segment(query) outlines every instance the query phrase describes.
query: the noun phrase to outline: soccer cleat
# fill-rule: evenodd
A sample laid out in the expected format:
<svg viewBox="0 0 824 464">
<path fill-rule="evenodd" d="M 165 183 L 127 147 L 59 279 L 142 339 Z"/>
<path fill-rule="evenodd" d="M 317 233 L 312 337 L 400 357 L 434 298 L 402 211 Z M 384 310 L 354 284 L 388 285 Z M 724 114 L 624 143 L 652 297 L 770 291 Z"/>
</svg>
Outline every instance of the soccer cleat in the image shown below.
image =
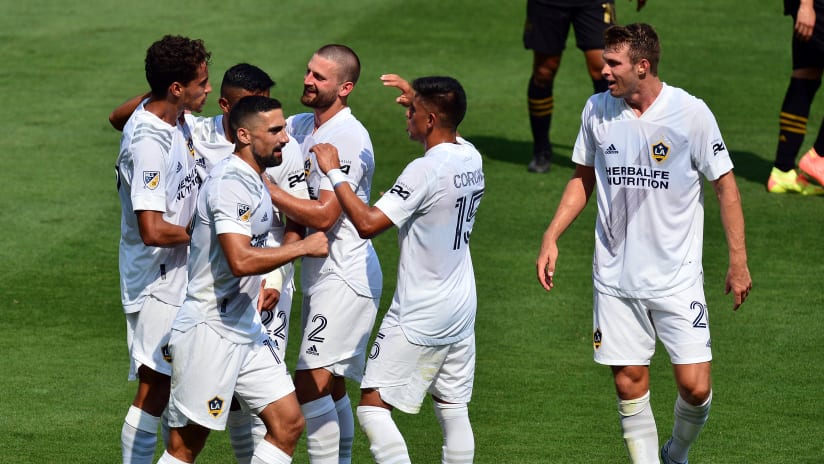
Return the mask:
<svg viewBox="0 0 824 464">
<path fill-rule="evenodd" d="M 811 148 L 801 159 L 799 162 L 799 170 L 808 177 L 822 185 L 824 185 L 824 157 L 819 156 L 815 149 Z"/>
<path fill-rule="evenodd" d="M 661 460 L 663 464 L 688 464 L 688 459 L 683 462 L 678 462 L 673 460 L 669 458 L 668 453 L 669 448 L 672 441 L 671 437 L 661 449 L 660 454 Z"/>
<path fill-rule="evenodd" d="M 824 194 L 824 188 L 810 183 L 803 175 L 798 175 L 795 169 L 785 172 L 775 167 L 773 167 L 769 178 L 767 182 L 767 190 L 771 193 L 799 193 L 803 195 L 820 195 Z"/>
<path fill-rule="evenodd" d="M 551 162 L 551 152 L 542 152 L 544 151 L 535 153 L 532 160 L 528 165 L 528 171 L 538 173 L 545 173 L 549 171 Z"/>
</svg>

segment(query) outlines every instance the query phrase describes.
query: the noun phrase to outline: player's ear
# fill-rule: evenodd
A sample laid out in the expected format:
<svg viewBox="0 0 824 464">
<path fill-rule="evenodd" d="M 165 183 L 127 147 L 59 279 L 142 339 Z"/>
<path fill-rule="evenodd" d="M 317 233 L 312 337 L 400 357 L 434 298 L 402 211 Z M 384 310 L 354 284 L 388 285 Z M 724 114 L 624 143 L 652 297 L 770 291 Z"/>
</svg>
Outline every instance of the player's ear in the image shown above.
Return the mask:
<svg viewBox="0 0 824 464">
<path fill-rule="evenodd" d="M 342 84 L 341 84 L 339 88 L 338 95 L 341 97 L 345 97 L 349 95 L 352 91 L 354 87 L 354 83 L 350 81 L 347 81 Z"/>
<path fill-rule="evenodd" d="M 637 65 L 637 70 L 638 76 L 642 78 L 649 74 L 651 66 L 650 62 L 646 59 L 642 58 Z"/>
<path fill-rule="evenodd" d="M 236 132 L 235 139 L 237 141 L 244 144 L 250 144 L 251 140 L 250 132 L 247 128 L 243 127 L 239 127 Z"/>
<path fill-rule="evenodd" d="M 230 105 L 228 100 L 224 97 L 220 97 L 218 100 L 218 104 L 221 109 L 222 112 L 228 114 L 230 110 Z"/>
<path fill-rule="evenodd" d="M 173 97 L 179 98 L 181 97 L 183 92 L 184 86 L 178 82 L 173 82 L 169 87 L 168 91 L 170 95 L 175 96 Z"/>
</svg>

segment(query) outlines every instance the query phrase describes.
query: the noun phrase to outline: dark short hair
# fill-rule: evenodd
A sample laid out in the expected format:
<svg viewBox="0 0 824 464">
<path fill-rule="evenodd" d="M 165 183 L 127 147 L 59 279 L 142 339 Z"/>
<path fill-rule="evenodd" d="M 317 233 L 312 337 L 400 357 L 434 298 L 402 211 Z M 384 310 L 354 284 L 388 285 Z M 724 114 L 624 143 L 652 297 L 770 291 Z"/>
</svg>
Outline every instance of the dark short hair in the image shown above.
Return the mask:
<svg viewBox="0 0 824 464">
<path fill-rule="evenodd" d="M 465 115 L 467 106 L 465 91 L 459 82 L 455 78 L 440 76 L 431 76 L 415 79 L 412 83 L 412 87 L 415 91 L 417 96 L 423 100 L 430 110 L 436 109 L 444 125 L 456 130 L 458 126 L 462 121 Z"/>
<path fill-rule="evenodd" d="M 334 62 L 338 65 L 338 84 L 345 82 L 351 82 L 355 85 L 359 78 L 361 67 L 360 61 L 356 53 L 350 47 L 339 44 L 329 44 L 322 47 L 315 52 L 316 55 Z"/>
<path fill-rule="evenodd" d="M 146 78 L 154 95 L 165 97 L 171 84 L 177 82 L 185 85 L 196 79 L 199 67 L 204 63 L 209 63 L 211 55 L 206 49 L 202 39 L 191 39 L 180 36 L 166 35 L 148 48 L 145 60 L 145 66 Z"/>
<path fill-rule="evenodd" d="M 238 129 L 247 125 L 251 117 L 260 113 L 267 112 L 282 108 L 281 103 L 276 99 L 264 96 L 256 95 L 250 95 L 242 98 L 236 103 L 232 107 L 229 114 L 229 123 L 233 138 L 236 134 Z"/>
<path fill-rule="evenodd" d="M 634 23 L 624 26 L 613 25 L 607 28 L 604 34 L 605 49 L 621 48 L 624 44 L 628 46 L 628 53 L 632 63 L 637 63 L 642 59 L 646 59 L 650 64 L 650 71 L 653 75 L 657 75 L 661 52 L 659 36 L 651 25 L 643 23 Z"/>
<path fill-rule="evenodd" d="M 254 93 L 259 93 L 270 90 L 271 87 L 275 86 L 275 83 L 267 73 L 258 67 L 247 63 L 241 63 L 233 66 L 226 70 L 224 74 L 221 86 L 221 93 L 227 88 L 233 88 L 242 89 Z"/>
</svg>

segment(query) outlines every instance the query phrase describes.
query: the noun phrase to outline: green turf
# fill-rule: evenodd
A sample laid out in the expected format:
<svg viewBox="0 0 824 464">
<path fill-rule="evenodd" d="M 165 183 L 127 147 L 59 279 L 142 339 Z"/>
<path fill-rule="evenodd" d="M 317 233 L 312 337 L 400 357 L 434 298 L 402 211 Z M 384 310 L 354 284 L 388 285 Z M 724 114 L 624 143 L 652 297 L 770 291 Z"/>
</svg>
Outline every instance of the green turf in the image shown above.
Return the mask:
<svg viewBox="0 0 824 464">
<path fill-rule="evenodd" d="M 168 32 L 203 38 L 213 53 L 211 73 L 215 86 L 227 67 L 244 60 L 265 68 L 278 83 L 274 92 L 289 113 L 304 111 L 298 102 L 303 70 L 313 50 L 327 42 L 349 43 L 361 56 L 364 73 L 349 103 L 372 134 L 377 159 L 374 192 L 383 191 L 421 147 L 405 139 L 402 109 L 393 103 L 394 92 L 381 86 L 377 76 L 392 71 L 408 77 L 441 73 L 457 77 L 468 90 L 469 113 L 460 131 L 484 152 L 487 188 L 472 242 L 479 296 L 477 377 L 471 410 L 479 463 L 626 463 L 609 372 L 591 361 L 591 265 L 594 207 L 590 206 L 562 239 L 556 289 L 549 296 L 536 283 L 533 266 L 540 240 L 572 168 L 569 158 L 582 106 L 592 88 L 580 54 L 570 40 L 556 84 L 552 137 L 558 154 L 550 175 L 527 174 L 525 167 L 531 153 L 524 92 L 532 58 L 520 41 L 525 9 L 523 1 L 455 0 L 444 2 L 388 0 L 239 2 L 77 2 L 0 0 L 0 129 L 0 310 L 0 463 L 79 463 L 118 462 L 120 427 L 136 386 L 126 381 L 125 326 L 118 295 L 117 252 L 119 209 L 112 169 L 120 137 L 105 120 L 112 107 L 146 88 L 142 62 L 149 44 Z M 715 398 L 711 418 L 690 456 L 693 463 L 816 463 L 824 453 L 824 375 L 814 354 L 821 351 L 824 260 L 820 239 L 824 224 L 824 198 L 769 195 L 763 190 L 777 140 L 777 115 L 788 80 L 790 19 L 781 16 L 781 2 L 724 0 L 653 1 L 639 14 L 630 2 L 618 0 L 620 22 L 648 21 L 657 27 L 663 42 L 662 79 L 704 99 L 712 107 L 734 160 L 745 211 L 753 289 L 750 301 L 735 314 L 723 287 L 727 254 L 716 202 L 709 189 L 706 204 L 705 276 L 713 330 Z M 418 416 L 395 415 L 415 462 L 439 462 L 440 432 L 428 401 Z M 667 360 L 660 349 L 652 367 L 652 399 L 661 438 L 668 436 L 675 390 Z M 385 273 L 384 311 L 394 288 L 397 248 L 394 231 L 375 239 Z M 200 462 L 232 463 L 226 434 L 214 433 Z M 365 436 L 357 431 L 354 463 L 370 462 Z M 824 111 L 824 103 L 814 103 L 808 147 Z M 206 114 L 217 112 L 216 94 L 209 97 Z M 302 444 L 294 462 L 308 461 Z"/>
</svg>

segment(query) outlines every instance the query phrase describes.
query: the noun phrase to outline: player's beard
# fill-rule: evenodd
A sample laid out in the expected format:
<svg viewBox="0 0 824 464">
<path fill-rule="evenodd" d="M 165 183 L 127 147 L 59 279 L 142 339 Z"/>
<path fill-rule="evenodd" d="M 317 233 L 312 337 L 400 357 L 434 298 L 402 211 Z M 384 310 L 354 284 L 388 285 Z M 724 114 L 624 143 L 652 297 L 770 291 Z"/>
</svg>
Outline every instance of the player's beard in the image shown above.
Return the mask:
<svg viewBox="0 0 824 464">
<path fill-rule="evenodd" d="M 252 147 L 252 154 L 257 163 L 265 169 L 266 168 L 279 166 L 282 162 L 282 150 L 283 146 L 280 145 L 274 149 L 268 156 L 264 156 L 260 154 Z"/>
<path fill-rule="evenodd" d="M 304 92 L 301 97 L 301 103 L 306 106 L 312 108 L 328 108 L 334 103 L 337 97 L 337 93 L 331 91 L 327 93 L 323 93 L 315 86 L 304 86 Z"/>
</svg>

